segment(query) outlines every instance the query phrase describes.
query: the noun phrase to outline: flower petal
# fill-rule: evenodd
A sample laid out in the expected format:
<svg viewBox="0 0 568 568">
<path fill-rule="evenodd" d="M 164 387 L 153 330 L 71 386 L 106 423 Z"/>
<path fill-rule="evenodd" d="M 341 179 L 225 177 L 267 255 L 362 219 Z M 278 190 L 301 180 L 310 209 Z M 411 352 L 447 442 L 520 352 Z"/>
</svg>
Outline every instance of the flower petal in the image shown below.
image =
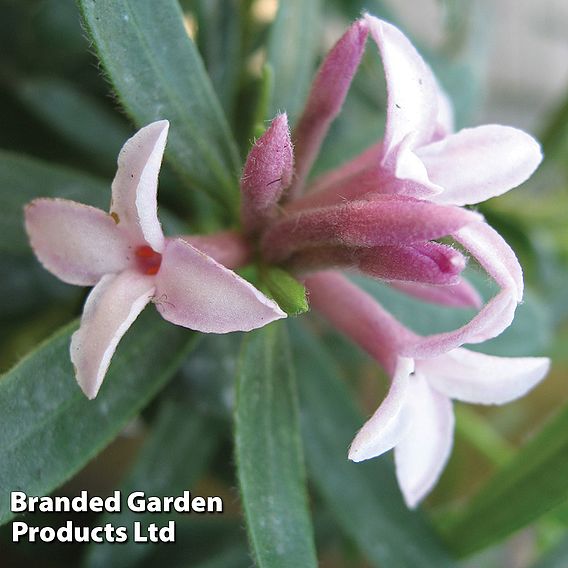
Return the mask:
<svg viewBox="0 0 568 568">
<path fill-rule="evenodd" d="M 437 126 L 439 89 L 431 70 L 407 38 L 395 27 L 368 14 L 364 17 L 368 23 L 370 32 L 380 51 L 386 78 L 388 95 L 387 108 L 387 121 L 385 131 L 384 146 L 386 158 L 408 135 L 413 136 L 412 147 L 417 147 L 431 141 Z"/>
<path fill-rule="evenodd" d="M 429 384 L 437 390 L 450 398 L 477 404 L 503 404 L 523 396 L 543 379 L 549 370 L 550 362 L 548 358 L 524 357 L 513 358 L 492 356 L 460 348 L 451 351 L 441 357 L 417 361 L 416 366 L 421 374 L 427 375 Z"/>
<path fill-rule="evenodd" d="M 388 394 L 374 414 L 364 425 L 357 434 L 350 447 L 348 456 L 351 461 L 358 462 L 379 456 L 396 446 L 406 434 L 411 423 L 411 417 L 405 406 L 410 376 L 414 369 L 414 360 L 405 358 L 399 358 L 397 364 L 390 389 Z"/>
<path fill-rule="evenodd" d="M 542 160 L 540 145 L 529 135 L 519 129 L 497 125 L 485 125 L 476 128 L 464 129 L 437 142 L 418 149 L 416 153 L 426 167 L 430 181 L 444 188 L 442 192 L 431 197 L 433 202 L 461 205 L 475 204 L 502 194 L 519 185 L 531 176 Z"/>
<path fill-rule="evenodd" d="M 404 437 L 400 440 L 395 449 L 396 475 L 405 500 L 409 508 L 414 508 L 429 493 L 436 483 L 448 460 L 453 443 L 454 415 L 450 399 L 431 388 L 421 373 L 417 373 L 409 379 L 406 406 L 411 417 L 411 424 Z"/>
<path fill-rule="evenodd" d="M 163 255 L 161 267 L 156 277 L 156 307 L 165 319 L 175 324 L 206 333 L 225 333 L 235 331 L 250 331 L 287 316 L 276 303 L 265 296 L 247 281 L 183 240 L 168 240 Z"/>
<path fill-rule="evenodd" d="M 480 343 L 497 336 L 512 323 L 518 302 L 522 300 L 523 288 L 522 270 L 513 251 L 500 235 L 486 223 L 474 223 L 455 232 L 454 238 L 468 249 L 492 278 L 500 285 L 501 291 L 489 301 L 471 321 L 456 330 L 432 335 L 420 339 L 414 344 L 408 344 L 401 347 L 401 354 L 418 358 L 435 357 L 464 344 Z"/>
<path fill-rule="evenodd" d="M 280 114 L 275 117 L 270 126 L 266 131 L 255 143 L 249 153 L 245 164 L 240 184 L 241 190 L 241 217 L 243 225 L 247 231 L 255 231 L 259 229 L 275 215 L 277 204 L 283 192 L 292 182 L 294 156 L 286 114 Z"/>
<path fill-rule="evenodd" d="M 133 271 L 125 271 L 115 275 L 105 275 L 90 293 L 84 307 L 80 327 L 72 336 L 70 348 L 71 360 L 75 366 L 76 377 L 80 387 L 89 399 L 93 399 L 97 394 L 109 366 L 111 359 L 121 338 L 154 295 L 154 279 L 143 276 Z"/>
<path fill-rule="evenodd" d="M 447 306 L 459 308 L 481 308 L 483 301 L 480 295 L 474 287 L 466 280 L 462 278 L 457 284 L 446 286 L 437 286 L 414 282 L 393 281 L 388 285 L 408 295 L 415 297 L 424 301 Z"/>
<path fill-rule="evenodd" d="M 359 65 L 363 52 L 368 32 L 367 23 L 361 20 L 354 23 L 339 40 L 329 53 L 323 62 L 314 80 L 302 115 L 294 132 L 294 138 L 296 158 L 296 178 L 290 191 L 292 195 L 298 195 L 302 190 L 306 179 L 332 121 L 339 114 L 354 75 Z"/>
<path fill-rule="evenodd" d="M 129 265 L 129 244 L 125 233 L 118 229 L 112 217 L 100 209 L 63 199 L 47 199 L 41 198 L 30 202 L 25 209 L 25 225 L 33 251 L 44 267 L 66 283 L 87 286 L 96 284 L 104 274 L 118 272 Z"/>
<path fill-rule="evenodd" d="M 111 212 L 118 224 L 126 229 L 135 245 L 144 240 L 159 254 L 164 250 L 164 237 L 157 213 L 157 198 L 158 176 L 166 143 L 169 126 L 169 121 L 161 120 L 150 124 L 140 130 L 124 144 L 118 158 L 118 169 L 112 184 L 112 193 Z"/>
</svg>

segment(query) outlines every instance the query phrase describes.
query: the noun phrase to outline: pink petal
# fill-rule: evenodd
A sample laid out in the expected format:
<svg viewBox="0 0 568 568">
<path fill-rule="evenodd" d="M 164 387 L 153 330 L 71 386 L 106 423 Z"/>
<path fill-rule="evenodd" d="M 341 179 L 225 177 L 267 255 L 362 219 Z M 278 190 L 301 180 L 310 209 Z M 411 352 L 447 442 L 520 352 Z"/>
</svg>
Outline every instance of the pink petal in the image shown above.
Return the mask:
<svg viewBox="0 0 568 568">
<path fill-rule="evenodd" d="M 354 75 L 359 65 L 363 53 L 368 31 L 366 21 L 357 21 L 352 25 L 331 50 L 322 64 L 314 80 L 302 115 L 294 132 L 294 138 L 296 158 L 296 179 L 291 189 L 291 195 L 298 195 L 302 190 L 307 176 L 330 126 L 335 117 L 339 114 Z"/>
<path fill-rule="evenodd" d="M 549 370 L 550 362 L 548 358 L 512 358 L 487 355 L 460 348 L 451 351 L 441 357 L 416 361 L 417 369 L 428 378 L 429 385 L 450 398 L 477 404 L 503 404 L 523 396 L 543 379 Z"/>
<path fill-rule="evenodd" d="M 431 70 L 409 41 L 396 27 L 367 14 L 365 18 L 368 23 L 370 32 L 380 51 L 386 78 L 388 95 L 387 108 L 387 119 L 384 142 L 385 157 L 389 155 L 406 137 L 412 136 L 411 148 L 430 142 L 437 126 L 439 89 Z"/>
<path fill-rule="evenodd" d="M 543 159 L 539 144 L 530 136 L 524 132 L 514 128 L 496 125 L 486 125 L 471 129 L 465 129 L 444 139 L 419 149 L 416 153 L 425 165 L 430 180 L 445 190 L 431 198 L 434 202 L 460 205 L 474 204 L 502 194 L 519 185 L 531 176 Z"/>
<path fill-rule="evenodd" d="M 485 223 L 475 223 L 461 229 L 454 234 L 454 238 L 468 249 L 492 278 L 500 285 L 501 291 L 489 301 L 471 321 L 454 331 L 431 335 L 420 339 L 414 345 L 408 344 L 401 348 L 401 354 L 418 358 L 435 357 L 464 344 L 480 343 L 497 336 L 512 323 L 518 302 L 522 300 L 523 288 L 522 270 L 513 251 L 497 232 Z"/>
<path fill-rule="evenodd" d="M 436 123 L 436 129 L 434 133 L 433 140 L 438 140 L 446 137 L 453 133 L 454 129 L 454 114 L 452 104 L 448 96 L 441 86 L 436 82 L 437 89 L 438 111 Z"/>
<path fill-rule="evenodd" d="M 413 359 L 399 358 L 397 364 L 390 389 L 388 394 L 374 414 L 364 425 L 357 434 L 350 447 L 348 456 L 351 461 L 358 462 L 379 456 L 396 446 L 406 434 L 412 421 L 411 416 L 405 407 L 409 382 L 411 374 L 414 370 L 414 363 Z"/>
<path fill-rule="evenodd" d="M 183 240 L 168 240 L 163 255 L 161 267 L 156 277 L 156 307 L 165 319 L 175 324 L 206 333 L 225 333 L 235 331 L 250 331 L 287 316 L 276 303 L 265 296 L 247 281 Z"/>
<path fill-rule="evenodd" d="M 286 114 L 280 114 L 273 120 L 271 125 L 266 131 L 255 143 L 248 155 L 241 180 L 241 217 L 243 225 L 247 231 L 257 231 L 268 221 L 275 216 L 277 204 L 283 192 L 292 182 L 294 156 Z"/>
<path fill-rule="evenodd" d="M 64 199 L 42 199 L 33 200 L 25 209 L 25 225 L 33 251 L 44 267 L 66 283 L 87 286 L 96 284 L 104 274 L 118 272 L 130 264 L 129 259 L 130 254 L 128 240 L 125 233 L 119 230 L 111 216 L 96 208 Z"/>
<path fill-rule="evenodd" d="M 416 336 L 381 307 L 372 297 L 339 273 L 331 270 L 310 275 L 305 281 L 309 294 L 310 305 L 323 315 L 332 325 L 367 352 L 380 363 L 388 374 L 393 376 L 400 346 L 414 341 Z"/>
<path fill-rule="evenodd" d="M 437 206 L 428 202 L 396 196 L 375 196 L 373 200 L 351 202 L 341 205 L 300 212 L 272 225 L 266 232 L 262 240 L 262 249 L 266 259 L 275 262 L 280 262 L 299 249 L 320 244 L 328 245 L 339 244 L 349 246 L 367 246 L 400 245 L 438 238 L 454 232 L 465 225 L 480 220 L 480 216 L 476 213 L 457 208 Z"/>
<path fill-rule="evenodd" d="M 251 242 L 239 232 L 230 230 L 225 231 L 221 231 L 208 235 L 196 235 L 182 236 L 180 238 L 207 255 L 211 257 L 217 262 L 230 269 L 236 269 L 245 266 L 253 261 L 254 251 Z"/>
<path fill-rule="evenodd" d="M 481 308 L 483 301 L 480 295 L 474 287 L 465 279 L 461 279 L 457 284 L 446 286 L 436 286 L 415 282 L 394 281 L 388 284 L 392 287 L 408 295 L 415 297 L 424 301 L 447 306 L 459 308 Z"/>
<path fill-rule="evenodd" d="M 140 130 L 124 144 L 118 158 L 118 169 L 112 184 L 112 193 L 111 212 L 120 226 L 126 228 L 134 245 L 141 245 L 144 241 L 160 254 L 164 248 L 164 237 L 157 214 L 157 198 L 158 176 L 166 143 L 169 126 L 169 121 L 163 120 L 148 125 Z"/>
<path fill-rule="evenodd" d="M 121 338 L 154 295 L 154 279 L 142 276 L 134 271 L 125 271 L 118 274 L 104 276 L 89 294 L 83 310 L 80 327 L 72 336 L 70 348 L 71 359 L 75 367 L 76 377 L 80 387 L 89 399 L 93 399 L 97 394 L 109 366 L 112 357 Z"/>
<path fill-rule="evenodd" d="M 421 374 L 417 372 L 409 381 L 406 404 L 411 417 L 411 424 L 405 435 L 398 443 L 395 450 L 396 475 L 405 500 L 409 508 L 414 508 L 429 493 L 436 483 L 448 460 L 453 443 L 454 415 L 450 399 L 433 390 Z"/>
</svg>

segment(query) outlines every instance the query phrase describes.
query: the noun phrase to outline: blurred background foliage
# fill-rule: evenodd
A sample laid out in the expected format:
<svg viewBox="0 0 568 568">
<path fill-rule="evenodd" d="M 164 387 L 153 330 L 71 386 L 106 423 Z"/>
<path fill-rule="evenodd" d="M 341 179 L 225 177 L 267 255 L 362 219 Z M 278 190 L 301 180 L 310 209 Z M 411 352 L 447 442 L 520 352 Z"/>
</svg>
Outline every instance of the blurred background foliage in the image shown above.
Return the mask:
<svg viewBox="0 0 568 568">
<path fill-rule="evenodd" d="M 241 155 L 245 156 L 255 133 L 278 110 L 287 110 L 292 119 L 298 115 L 316 64 L 349 22 L 364 9 L 394 22 L 410 35 L 433 68 L 455 104 L 458 127 L 494 121 L 527 129 L 541 140 L 545 154 L 543 166 L 524 186 L 480 206 L 481 211 L 512 245 L 524 266 L 528 292 L 514 325 L 503 336 L 480 347 L 483 351 L 503 355 L 549 355 L 555 360 L 549 378 L 530 395 L 503 408 L 486 408 L 456 405 L 457 427 L 454 453 L 442 479 L 424 509 L 458 555 L 477 553 L 461 562 L 468 567 L 568 566 L 568 426 L 567 422 L 568 307 L 568 7 L 560 0 L 535 2 L 439 0 L 421 2 L 385 0 L 310 0 L 305 2 L 266 0 L 180 0 L 186 32 L 196 43 Z M 3 270 L 0 279 L 0 365 L 5 372 L 58 328 L 78 316 L 86 292 L 62 284 L 39 267 L 27 246 L 22 227 L 21 206 L 35 196 L 55 195 L 106 207 L 118 152 L 123 142 L 135 130 L 103 72 L 73 0 L 0 0 L 0 221 Z M 59 490 L 71 495 L 84 488 L 103 495 L 117 488 L 147 488 L 147 493 L 174 494 L 188 487 L 197 494 L 223 494 L 228 512 L 220 519 L 179 519 L 177 546 L 11 545 L 8 524 L 0 532 L 4 566 L 49 566 L 76 566 L 79 555 L 84 566 L 247 566 L 251 563 L 242 522 L 233 455 L 232 422 L 240 334 L 200 339 L 161 393 L 125 429 L 120 421 L 109 426 L 107 439 L 96 442 L 100 450 L 119 431 L 117 439 Z M 342 425 L 353 425 L 326 441 L 304 432 L 312 512 L 320 566 L 446 566 L 446 560 L 410 560 L 388 563 L 372 541 L 386 537 L 403 549 L 414 537 L 388 531 L 370 506 L 350 528 L 349 500 L 338 501 L 340 492 L 379 506 L 391 487 L 372 493 L 380 471 L 347 465 L 344 449 L 359 425 L 356 410 L 347 410 Z M 320 412 L 316 377 L 334 372 L 347 381 L 335 383 L 337 392 L 347 385 L 365 416 L 372 412 L 387 388 L 375 364 L 312 315 L 301 320 L 334 355 L 335 371 L 318 366 L 317 347 L 297 358 L 301 414 L 308 422 Z M 339 119 L 335 122 L 313 173 L 325 171 L 354 155 L 379 138 L 384 124 L 385 92 L 379 57 L 369 48 Z M 542 507 L 523 504 L 524 480 L 503 494 L 494 487 L 495 503 L 521 502 L 519 512 L 493 540 L 473 532 L 467 518 L 476 520 L 475 497 L 496 472 L 515 464 L 518 448 L 539 431 L 538 445 L 550 440 L 550 455 L 522 454 L 521 462 L 538 464 L 526 479 L 540 479 L 535 495 Z M 160 180 L 161 217 L 168 233 L 211 231 L 231 221 L 218 202 L 193 188 L 173 162 L 164 165 Z M 364 282 L 400 319 L 424 333 L 455 326 L 469 314 L 421 305 L 375 283 Z M 169 376 L 151 384 L 124 420 L 143 407 Z M 183 331 L 174 331 L 171 350 L 181 348 Z M 330 443 L 327 463 L 316 449 L 323 443 Z M 565 481 L 546 477 L 554 468 Z M 46 516 L 41 522 L 56 524 L 63 520 Z M 369 527 L 369 535 L 353 534 L 364 525 Z M 490 294 L 487 283 L 478 277 L 480 289 Z M 551 482 L 550 499 L 539 497 Z M 81 522 L 100 523 L 100 519 L 78 517 Z M 36 381 L 49 381 L 45 368 Z M 328 399 L 329 409 L 341 401 Z M 152 8 L 160 12 L 161 0 Z"/>
</svg>

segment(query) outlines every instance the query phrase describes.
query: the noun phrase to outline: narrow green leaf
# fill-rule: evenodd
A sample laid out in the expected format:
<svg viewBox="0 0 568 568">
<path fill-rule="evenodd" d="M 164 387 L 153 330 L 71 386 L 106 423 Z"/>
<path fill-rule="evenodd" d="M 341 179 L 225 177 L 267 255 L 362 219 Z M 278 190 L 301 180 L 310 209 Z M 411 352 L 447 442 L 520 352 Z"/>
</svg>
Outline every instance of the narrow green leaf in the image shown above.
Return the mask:
<svg viewBox="0 0 568 568">
<path fill-rule="evenodd" d="M 238 376 L 236 415 L 236 457 L 243 504 L 251 544 L 259 568 L 299 567 L 306 568 L 317 565 L 312 527 L 308 509 L 294 376 L 290 360 L 288 342 L 284 326 L 273 324 L 251 334 L 245 339 Z"/>
<path fill-rule="evenodd" d="M 421 514 L 407 509 L 399 492 L 390 459 L 386 457 L 357 464 L 348 461 L 347 454 L 350 442 L 364 421 L 344 383 L 339 377 L 330 357 L 315 338 L 304 330 L 298 322 L 293 322 L 294 360 L 298 370 L 303 437 L 309 476 L 341 527 L 374 565 L 392 568 L 440 568 L 454 565 L 434 532 L 424 520 Z"/>
<path fill-rule="evenodd" d="M 261 289 L 277 302 L 282 309 L 289 315 L 298 315 L 304 313 L 309 310 L 305 287 L 291 275 L 283 269 L 276 267 L 265 267 L 261 272 Z"/>
<path fill-rule="evenodd" d="M 279 3 L 279 7 L 276 18 L 272 26 L 269 39 L 267 60 L 274 72 L 274 86 L 272 103 L 269 107 L 270 111 L 267 119 L 274 117 L 278 111 L 286 111 L 292 124 L 298 116 L 304 104 L 315 69 L 315 65 L 318 52 L 318 43 L 319 33 L 322 28 L 321 11 L 321 0 L 286 0 Z"/>
<path fill-rule="evenodd" d="M 183 25 L 183 14 L 177 0 L 161 0 L 158 8 L 153 0 L 108 0 L 104 2 L 93 0 L 79 0 L 85 23 L 106 72 L 114 86 L 121 102 L 138 127 L 159 119 L 169 119 L 171 127 L 166 155 L 174 167 L 190 187 L 194 186 L 205 190 L 225 204 L 235 208 L 238 196 L 236 178 L 239 167 L 238 152 L 220 105 L 196 48 Z"/>
<path fill-rule="evenodd" d="M 21 490 L 31 495 L 46 495 L 70 478 L 112 440 L 130 419 L 145 406 L 179 367 L 195 336 L 162 320 L 154 310 L 146 310 L 128 332 L 118 348 L 100 393 L 94 401 L 87 400 L 76 384 L 69 356 L 69 340 L 77 324 L 69 325 L 29 355 L 0 380 L 0 428 L 3 434 L 0 440 L 0 523 L 4 523 L 14 516 L 9 509 L 9 491 Z"/>
<path fill-rule="evenodd" d="M 0 252 L 27 254 L 30 250 L 25 233 L 23 221 L 23 206 L 32 199 L 38 197 L 57 197 L 66 198 L 107 209 L 110 193 L 110 185 L 98 179 L 64 167 L 51 165 L 46 162 L 0 150 L 0 214 L 0 233 L 3 237 L 0 241 Z"/>
<path fill-rule="evenodd" d="M 449 543 L 461 555 L 470 554 L 501 540 L 510 534 L 536 520 L 545 513 L 568 499 L 568 407 L 564 409 L 518 452 L 481 490 L 471 501 L 466 510 L 447 524 L 445 532 Z"/>
<path fill-rule="evenodd" d="M 191 489 L 207 467 L 218 439 L 215 424 L 196 410 L 195 406 L 182 399 L 167 398 L 162 404 L 158 416 L 152 426 L 152 431 L 141 451 L 133 471 L 119 488 L 124 497 L 135 491 L 144 491 L 146 495 L 162 497 L 180 495 L 184 490 Z M 88 568 L 119 566 L 123 568 L 136 565 L 153 552 L 156 547 L 153 542 L 142 546 L 130 539 L 119 547 L 107 542 L 90 545 L 84 565 Z M 107 514 L 97 521 L 101 527 L 109 522 L 116 526 L 126 526 L 130 532 L 134 522 L 140 522 L 145 529 L 150 523 L 155 523 L 159 526 L 165 526 L 169 520 L 180 516 L 174 513 L 157 516 L 151 513 L 134 513 L 125 507 L 120 513 Z"/>
<path fill-rule="evenodd" d="M 118 153 L 124 143 L 131 135 L 130 128 L 94 97 L 81 91 L 72 83 L 56 78 L 35 78 L 16 83 L 14 87 L 19 98 L 28 109 L 81 152 L 89 161 L 94 163 L 104 172 L 114 175 Z"/>
</svg>

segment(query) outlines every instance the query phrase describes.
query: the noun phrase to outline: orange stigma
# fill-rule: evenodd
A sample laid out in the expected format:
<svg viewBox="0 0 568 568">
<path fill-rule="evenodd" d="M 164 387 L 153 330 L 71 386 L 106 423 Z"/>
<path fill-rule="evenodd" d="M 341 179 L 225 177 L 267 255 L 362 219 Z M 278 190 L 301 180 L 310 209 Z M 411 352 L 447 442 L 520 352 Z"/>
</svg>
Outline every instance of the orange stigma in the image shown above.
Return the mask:
<svg viewBox="0 0 568 568">
<path fill-rule="evenodd" d="M 135 251 L 138 267 L 144 275 L 155 275 L 159 271 L 162 259 L 162 255 L 153 250 L 149 245 L 141 245 Z"/>
</svg>

